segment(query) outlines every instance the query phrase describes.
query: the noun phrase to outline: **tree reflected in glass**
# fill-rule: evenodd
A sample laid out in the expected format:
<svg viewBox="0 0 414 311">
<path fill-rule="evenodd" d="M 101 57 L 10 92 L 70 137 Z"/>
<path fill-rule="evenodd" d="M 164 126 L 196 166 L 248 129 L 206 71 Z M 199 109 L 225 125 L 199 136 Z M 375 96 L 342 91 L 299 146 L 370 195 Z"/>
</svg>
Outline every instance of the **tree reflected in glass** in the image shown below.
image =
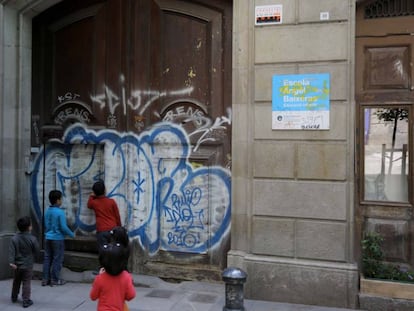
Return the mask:
<svg viewBox="0 0 414 311">
<path fill-rule="evenodd" d="M 378 107 L 376 108 L 364 108 L 365 117 L 364 128 L 365 132 L 364 155 L 364 170 L 365 184 L 364 199 L 366 200 L 385 201 L 408 202 L 408 136 L 408 109 L 399 107 L 397 108 L 390 108 Z"/>
</svg>

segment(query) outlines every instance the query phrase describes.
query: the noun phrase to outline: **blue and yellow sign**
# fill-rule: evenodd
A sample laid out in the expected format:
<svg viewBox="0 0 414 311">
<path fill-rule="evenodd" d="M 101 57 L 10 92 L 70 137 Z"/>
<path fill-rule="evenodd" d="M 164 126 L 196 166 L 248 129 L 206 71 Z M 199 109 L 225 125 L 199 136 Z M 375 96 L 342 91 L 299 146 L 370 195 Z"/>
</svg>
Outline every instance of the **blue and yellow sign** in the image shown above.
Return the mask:
<svg viewBox="0 0 414 311">
<path fill-rule="evenodd" d="M 330 96 L 330 75 L 327 73 L 319 74 L 287 75 L 274 75 L 272 81 L 272 129 L 301 130 L 325 130 L 329 129 Z"/>
</svg>

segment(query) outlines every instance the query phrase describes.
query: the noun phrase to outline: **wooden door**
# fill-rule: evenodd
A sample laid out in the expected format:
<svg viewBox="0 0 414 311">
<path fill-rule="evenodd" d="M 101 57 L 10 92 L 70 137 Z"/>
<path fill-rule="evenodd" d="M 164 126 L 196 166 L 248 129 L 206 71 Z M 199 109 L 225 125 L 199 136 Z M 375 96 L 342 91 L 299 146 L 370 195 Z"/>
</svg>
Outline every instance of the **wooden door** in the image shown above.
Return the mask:
<svg viewBox="0 0 414 311">
<path fill-rule="evenodd" d="M 414 99 L 413 88 L 414 68 L 414 40 L 412 34 L 414 30 L 414 17 L 408 6 L 402 6 L 404 1 L 395 1 L 395 7 L 387 5 L 388 1 L 361 1 L 357 7 L 355 86 L 357 111 L 357 169 L 356 222 L 357 236 L 356 241 L 359 246 L 364 233 L 375 231 L 384 236 L 383 248 L 385 260 L 403 266 L 414 267 L 413 239 L 413 155 L 413 133 Z"/>
<path fill-rule="evenodd" d="M 186 254 L 188 262 L 223 265 L 229 245 L 230 207 L 231 119 L 231 1 L 210 0 L 194 1 L 157 0 L 65 0 L 39 15 L 33 21 L 33 43 L 32 146 L 41 146 L 53 139 L 60 139 L 65 135 L 67 144 L 77 143 L 91 145 L 85 150 L 91 150 L 90 158 L 95 159 L 94 144 L 104 144 L 104 176 L 113 187 L 107 190 L 119 201 L 122 216 L 132 235 L 142 245 L 145 260 L 179 262 L 175 254 Z M 34 180 L 34 192 L 39 191 L 42 186 L 41 178 Z M 76 193 L 85 203 L 87 192 Z M 87 134 L 90 129 L 98 133 Z M 169 130 L 161 132 L 164 125 Z M 150 180 L 152 185 L 144 186 Z"/>
</svg>

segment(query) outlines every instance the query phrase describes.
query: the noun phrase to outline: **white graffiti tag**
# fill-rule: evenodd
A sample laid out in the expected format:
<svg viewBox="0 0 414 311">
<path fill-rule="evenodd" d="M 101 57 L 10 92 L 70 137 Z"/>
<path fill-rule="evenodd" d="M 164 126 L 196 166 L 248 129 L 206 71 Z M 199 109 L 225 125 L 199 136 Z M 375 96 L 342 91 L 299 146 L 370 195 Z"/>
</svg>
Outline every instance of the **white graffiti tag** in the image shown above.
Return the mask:
<svg viewBox="0 0 414 311">
<path fill-rule="evenodd" d="M 121 82 L 121 96 L 117 95 L 112 89 L 105 85 L 105 93 L 94 96 L 90 96 L 92 102 L 97 103 L 101 109 L 108 107 L 110 114 L 114 116 L 117 107 L 121 106 L 125 116 L 127 113 L 127 107 L 129 107 L 133 110 L 138 112 L 141 115 L 150 107 L 153 102 L 160 98 L 168 96 L 177 96 L 190 95 L 193 91 L 194 87 L 187 87 L 180 90 L 169 91 L 147 90 L 135 90 L 131 91 L 130 96 L 127 98 L 126 90 L 124 84 L 124 77 L 123 74 L 120 78 Z"/>
</svg>

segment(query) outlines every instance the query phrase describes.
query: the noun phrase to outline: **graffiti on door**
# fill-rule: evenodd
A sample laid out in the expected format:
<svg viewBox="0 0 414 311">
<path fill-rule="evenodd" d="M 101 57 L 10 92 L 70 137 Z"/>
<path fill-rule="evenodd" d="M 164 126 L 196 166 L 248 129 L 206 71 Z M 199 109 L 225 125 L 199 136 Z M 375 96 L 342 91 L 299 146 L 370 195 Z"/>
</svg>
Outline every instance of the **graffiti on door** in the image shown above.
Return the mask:
<svg viewBox="0 0 414 311">
<path fill-rule="evenodd" d="M 230 171 L 220 166 L 206 166 L 194 165 L 191 160 L 191 147 L 188 134 L 178 125 L 168 122 L 162 122 L 139 134 L 129 133 L 120 133 L 110 129 L 95 131 L 79 123 L 74 124 L 66 129 L 62 138 L 45 144 L 35 160 L 31 186 L 33 209 L 40 222 L 44 206 L 48 206 L 42 198 L 53 188 L 58 187 L 63 192 L 68 222 L 78 236 L 92 235 L 95 229 L 93 213 L 87 209 L 86 202 L 94 181 L 104 178 L 107 189 L 107 195 L 117 200 L 123 222 L 129 231 L 130 239 L 137 239 L 143 248 L 153 255 L 160 250 L 167 250 L 197 253 L 204 253 L 229 234 L 230 224 L 231 190 Z"/>
</svg>

